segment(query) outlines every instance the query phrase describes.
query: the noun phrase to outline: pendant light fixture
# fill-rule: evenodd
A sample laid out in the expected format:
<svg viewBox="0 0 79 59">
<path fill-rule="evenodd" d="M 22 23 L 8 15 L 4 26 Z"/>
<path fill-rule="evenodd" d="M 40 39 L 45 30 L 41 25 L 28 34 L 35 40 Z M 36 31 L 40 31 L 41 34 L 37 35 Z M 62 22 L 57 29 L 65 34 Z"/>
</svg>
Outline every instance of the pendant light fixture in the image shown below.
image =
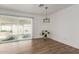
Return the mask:
<svg viewBox="0 0 79 59">
<path fill-rule="evenodd" d="M 44 23 L 50 23 L 50 18 L 48 18 L 48 14 L 47 13 L 48 8 L 49 7 L 45 6 L 45 10 L 46 14 L 45 12 L 45 18 L 43 20 Z"/>
<path fill-rule="evenodd" d="M 40 3 L 39 7 L 44 7 L 45 11 L 45 18 L 43 19 L 43 23 L 50 23 L 50 18 L 49 18 L 47 13 L 48 9 L 47 5 L 41 4 Z"/>
</svg>

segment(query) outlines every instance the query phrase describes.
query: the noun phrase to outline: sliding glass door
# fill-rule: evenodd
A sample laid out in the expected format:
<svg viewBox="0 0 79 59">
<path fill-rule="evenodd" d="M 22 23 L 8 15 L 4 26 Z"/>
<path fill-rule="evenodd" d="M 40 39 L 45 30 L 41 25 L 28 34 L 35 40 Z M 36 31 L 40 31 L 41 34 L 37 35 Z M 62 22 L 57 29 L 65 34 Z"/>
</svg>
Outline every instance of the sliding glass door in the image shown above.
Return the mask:
<svg viewBox="0 0 79 59">
<path fill-rule="evenodd" d="M 19 17 L 7 16 L 0 15 L 0 40 L 5 40 L 10 37 L 13 37 L 17 40 L 32 39 L 32 18 L 23 17 Z"/>
</svg>

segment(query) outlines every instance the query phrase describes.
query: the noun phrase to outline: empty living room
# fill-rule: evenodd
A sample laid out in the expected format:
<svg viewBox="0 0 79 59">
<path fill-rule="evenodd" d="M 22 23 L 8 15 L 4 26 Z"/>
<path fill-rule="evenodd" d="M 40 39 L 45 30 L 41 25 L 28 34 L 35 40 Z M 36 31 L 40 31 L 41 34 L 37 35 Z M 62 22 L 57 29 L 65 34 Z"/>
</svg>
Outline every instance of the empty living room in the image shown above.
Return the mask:
<svg viewBox="0 0 79 59">
<path fill-rule="evenodd" d="M 79 4 L 0 4 L 0 54 L 79 54 Z"/>
</svg>

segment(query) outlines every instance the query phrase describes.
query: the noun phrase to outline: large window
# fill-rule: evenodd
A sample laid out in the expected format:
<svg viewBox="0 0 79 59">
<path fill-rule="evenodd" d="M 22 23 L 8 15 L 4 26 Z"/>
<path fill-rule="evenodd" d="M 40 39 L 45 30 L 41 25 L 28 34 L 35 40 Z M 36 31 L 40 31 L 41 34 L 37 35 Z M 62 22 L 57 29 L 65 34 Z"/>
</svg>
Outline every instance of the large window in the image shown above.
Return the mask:
<svg viewBox="0 0 79 59">
<path fill-rule="evenodd" d="M 1 39 L 6 36 L 16 36 L 18 40 L 19 39 L 23 39 L 26 38 L 24 39 L 30 38 L 31 40 L 32 36 L 32 18 L 27 18 L 19 17 L 5 16 L 0 16 L 0 37 Z"/>
</svg>

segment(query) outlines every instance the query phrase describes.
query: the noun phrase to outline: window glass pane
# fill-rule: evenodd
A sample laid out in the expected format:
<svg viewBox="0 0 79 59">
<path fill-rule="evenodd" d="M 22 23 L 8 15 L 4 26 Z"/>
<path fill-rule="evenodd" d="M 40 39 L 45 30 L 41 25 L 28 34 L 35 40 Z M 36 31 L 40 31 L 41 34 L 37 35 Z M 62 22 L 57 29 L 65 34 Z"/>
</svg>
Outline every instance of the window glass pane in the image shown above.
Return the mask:
<svg viewBox="0 0 79 59">
<path fill-rule="evenodd" d="M 22 25 L 18 25 L 18 34 L 24 34 L 24 26 Z"/>
<path fill-rule="evenodd" d="M 11 25 L 10 25 L 4 24 L 6 25 L 2 25 L 0 26 L 1 28 L 1 32 L 11 32 Z"/>
<path fill-rule="evenodd" d="M 1 22 L 0 22 L 0 38 L 3 38 L 3 37 L 5 38 L 8 37 L 8 35 L 10 36 L 11 35 L 11 36 L 14 35 L 18 37 L 18 39 L 28 38 L 28 37 L 31 38 L 32 37 L 32 19 L 31 18 L 20 18 L 20 17 L 0 16 L 0 20 Z M 2 37 L 1 35 L 3 35 Z M 1 40 L 1 39 L 0 40 Z"/>
<path fill-rule="evenodd" d="M 18 33 L 18 26 L 13 24 L 12 29 L 12 33 L 17 35 Z"/>
</svg>

